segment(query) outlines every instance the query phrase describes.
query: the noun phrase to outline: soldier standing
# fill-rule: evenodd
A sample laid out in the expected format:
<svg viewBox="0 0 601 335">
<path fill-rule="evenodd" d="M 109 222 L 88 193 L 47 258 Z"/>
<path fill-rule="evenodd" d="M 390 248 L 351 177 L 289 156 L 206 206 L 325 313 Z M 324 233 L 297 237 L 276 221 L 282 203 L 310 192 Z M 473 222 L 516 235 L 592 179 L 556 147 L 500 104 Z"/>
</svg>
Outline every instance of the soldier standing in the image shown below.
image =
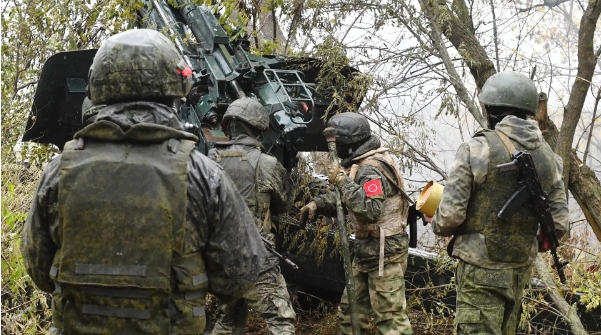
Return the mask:
<svg viewBox="0 0 601 335">
<path fill-rule="evenodd" d="M 457 301 L 455 321 L 458 334 L 515 334 L 518 326 L 523 292 L 530 279 L 533 262 L 538 252 L 537 233 L 538 221 L 535 210 L 524 205 L 515 213 L 509 222 L 502 221 L 497 214 L 507 199 L 517 188 L 516 178 L 510 174 L 497 173 L 496 165 L 511 162 L 511 153 L 517 148 L 531 154 L 543 189 L 547 193 L 557 234 L 560 238 L 568 229 L 568 210 L 562 175 L 562 161 L 544 140 L 536 122 L 526 119 L 528 115 L 535 115 L 538 98 L 537 90 L 533 82 L 523 75 L 509 71 L 495 74 L 486 81 L 479 96 L 487 111 L 491 130 L 483 130 L 459 147 L 447 181 L 441 203 L 431 220 L 434 233 L 440 236 L 455 236 L 448 247 L 449 255 L 459 259 L 456 275 L 457 291 Z"/>
<path fill-rule="evenodd" d="M 288 173 L 276 158 L 266 153 L 260 141 L 261 135 L 269 126 L 269 116 L 262 104 L 251 98 L 242 98 L 231 103 L 223 117 L 223 121 L 226 125 L 226 134 L 232 140 L 229 142 L 215 143 L 215 147 L 209 151 L 209 157 L 219 163 L 230 176 L 245 200 L 247 206 L 254 215 L 254 220 L 262 236 L 273 244 L 275 240 L 271 216 L 286 213 L 292 206 L 294 199 L 294 186 Z M 212 334 L 242 334 L 246 320 L 245 304 L 262 313 L 271 334 L 289 335 L 295 332 L 294 323 L 296 318 L 284 278 L 280 271 L 278 257 L 268 253 L 255 287 L 245 295 L 243 300 L 229 306 L 224 306 L 225 314 L 218 320 Z"/>
<path fill-rule="evenodd" d="M 23 232 L 21 249 L 28 274 L 41 290 L 52 293 L 53 334 L 202 334 L 205 327 L 205 294 L 210 292 L 225 300 L 235 300 L 251 287 L 257 277 L 266 253 L 250 213 L 229 177 L 213 162 L 194 149 L 197 137 L 183 131 L 172 104 L 190 91 L 191 71 L 181 60 L 174 46 L 168 38 L 154 30 L 138 29 L 124 32 L 107 39 L 98 51 L 89 72 L 89 95 L 94 105 L 106 104 L 95 117 L 95 121 L 77 133 L 72 141 L 66 143 L 62 154 L 48 164 L 39 182 Z"/>
<path fill-rule="evenodd" d="M 361 329 L 367 329 L 372 311 L 378 331 L 386 335 L 412 334 L 412 329 L 407 315 L 406 306 L 404 273 L 407 267 L 408 245 L 408 237 L 405 231 L 408 213 L 408 201 L 404 196 L 404 187 L 401 174 L 387 149 L 380 146 L 380 140 L 371 135 L 369 123 L 366 118 L 356 113 L 347 112 L 333 116 L 326 125 L 336 130 L 336 145 L 342 168 L 337 166 L 329 166 L 329 181 L 339 188 L 342 202 L 346 210 L 346 217 L 355 231 L 354 256 L 352 268 L 357 300 L 357 311 Z M 317 210 L 336 211 L 336 201 L 333 192 L 318 196 L 301 209 L 301 225 L 308 219 L 313 219 Z M 351 318 L 346 289 L 340 303 L 339 319 L 343 334 L 351 334 Z"/>
</svg>

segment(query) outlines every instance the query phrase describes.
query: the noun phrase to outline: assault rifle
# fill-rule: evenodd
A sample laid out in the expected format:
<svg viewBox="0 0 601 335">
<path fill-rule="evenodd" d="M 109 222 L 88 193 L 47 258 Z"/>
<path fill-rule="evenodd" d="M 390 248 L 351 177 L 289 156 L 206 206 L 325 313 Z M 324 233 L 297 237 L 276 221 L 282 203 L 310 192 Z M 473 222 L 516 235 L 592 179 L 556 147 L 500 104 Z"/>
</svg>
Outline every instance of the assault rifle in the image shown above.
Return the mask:
<svg viewBox="0 0 601 335">
<path fill-rule="evenodd" d="M 512 162 L 498 165 L 496 166 L 498 173 L 504 173 L 510 171 L 515 171 L 518 179 L 518 188 L 510 197 L 498 213 L 499 217 L 507 222 L 520 206 L 529 201 L 536 213 L 543 236 L 544 241 L 548 242 L 548 245 L 554 260 L 554 267 L 558 273 L 562 283 L 566 282 L 565 275 L 563 269 L 569 262 L 560 260 L 556 250 L 559 245 L 559 241 L 556 232 L 547 195 L 541 187 L 534 163 L 530 154 L 522 151 L 517 151 L 512 154 Z"/>
<path fill-rule="evenodd" d="M 286 257 L 279 253 L 274 249 L 269 241 L 263 237 L 261 237 L 267 250 L 286 263 L 296 270 L 300 269 L 299 268 L 296 264 Z"/>
</svg>

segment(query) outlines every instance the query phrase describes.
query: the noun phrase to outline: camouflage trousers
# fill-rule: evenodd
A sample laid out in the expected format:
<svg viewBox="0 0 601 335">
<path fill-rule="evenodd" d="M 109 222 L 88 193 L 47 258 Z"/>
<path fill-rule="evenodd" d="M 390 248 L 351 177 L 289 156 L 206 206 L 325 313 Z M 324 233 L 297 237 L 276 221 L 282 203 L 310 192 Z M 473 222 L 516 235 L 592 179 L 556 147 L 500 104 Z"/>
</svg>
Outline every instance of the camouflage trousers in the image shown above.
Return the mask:
<svg viewBox="0 0 601 335">
<path fill-rule="evenodd" d="M 369 318 L 373 315 L 376 326 L 382 335 L 414 334 L 413 333 L 407 314 L 404 273 L 407 266 L 407 261 L 402 263 L 396 262 L 385 264 L 383 277 L 379 277 L 377 267 L 372 271 L 366 272 L 362 271 L 357 267 L 353 265 L 353 276 L 357 301 L 357 311 L 361 330 L 365 331 L 369 326 Z M 340 304 L 338 316 L 342 333 L 352 335 L 350 311 L 347 293 L 345 288 Z"/>
<path fill-rule="evenodd" d="M 274 267 L 261 273 L 253 289 L 246 293 L 240 300 L 233 304 L 222 306 L 223 315 L 218 319 L 214 328 L 211 333 L 212 335 L 233 334 L 243 334 L 245 329 L 248 307 L 261 313 L 268 327 L 270 334 L 274 335 L 277 334 L 290 335 L 295 333 L 294 323 L 297 318 L 292 306 L 284 278 L 280 272 L 279 266 Z"/>
<path fill-rule="evenodd" d="M 458 335 L 468 334 L 515 335 L 519 322 L 523 292 L 531 277 L 532 266 L 510 269 L 485 269 L 460 260 L 456 272 L 457 294 L 457 303 L 455 321 Z"/>
</svg>

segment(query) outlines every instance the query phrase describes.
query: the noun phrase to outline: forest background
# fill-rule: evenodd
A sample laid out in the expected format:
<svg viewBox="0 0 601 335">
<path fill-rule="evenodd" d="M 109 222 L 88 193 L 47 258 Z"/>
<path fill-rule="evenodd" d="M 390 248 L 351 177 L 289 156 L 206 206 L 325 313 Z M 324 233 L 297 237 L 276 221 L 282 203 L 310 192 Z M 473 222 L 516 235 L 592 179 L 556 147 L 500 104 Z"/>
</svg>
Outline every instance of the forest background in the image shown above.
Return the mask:
<svg viewBox="0 0 601 335">
<path fill-rule="evenodd" d="M 366 0 L 254 0 L 246 1 L 227 0 L 217 3 L 206 3 L 222 14 L 222 24 L 231 27 L 244 27 L 251 38 L 253 52 L 315 57 L 324 60 L 327 70 L 317 89 L 333 95 L 341 105 L 348 94 L 365 95 L 359 111 L 371 120 L 373 128 L 395 155 L 413 195 L 429 180 L 445 182 L 456 148 L 477 130 L 486 126 L 485 112 L 477 102 L 477 94 L 487 78 L 498 71 L 513 70 L 532 77 L 540 91 L 548 96 L 546 108 L 541 104 L 537 119 L 546 139 L 564 161 L 564 180 L 569 190 L 572 232 L 560 249 L 562 257 L 569 260 L 567 292 L 580 292 L 586 308 L 597 308 L 601 302 L 601 252 L 598 241 L 601 237 L 601 106 L 601 32 L 599 20 L 601 0 L 517 0 L 513 1 L 437 0 Z M 1 153 L 2 165 L 2 261 L 2 334 L 34 334 L 48 332 L 50 297 L 35 288 L 24 270 L 19 250 L 20 234 L 38 178 L 44 166 L 58 150 L 53 147 L 20 143 L 42 65 L 53 54 L 61 51 L 97 48 L 106 37 L 135 26 L 135 10 L 140 4 L 133 0 L 72 0 L 62 1 L 10 0 L 2 3 Z M 553 310 L 540 294 L 524 301 L 521 331 L 531 332 L 530 316 L 540 309 L 547 309 L 567 317 L 573 316 L 567 305 Z M 445 240 L 434 238 L 427 226 L 420 233 L 420 248 L 442 254 Z M 309 316 L 310 322 L 323 323 L 323 327 L 310 326 L 310 333 L 327 334 L 333 315 L 326 309 L 319 317 Z M 449 333 L 449 319 L 441 320 L 432 315 L 425 315 L 423 328 Z M 536 270 L 555 288 L 558 279 L 549 275 L 549 259 L 539 257 Z M 337 75 L 336 70 L 348 65 L 358 68 L 362 74 L 349 80 Z M 320 171 L 321 156 L 304 155 L 315 171 Z"/>
</svg>

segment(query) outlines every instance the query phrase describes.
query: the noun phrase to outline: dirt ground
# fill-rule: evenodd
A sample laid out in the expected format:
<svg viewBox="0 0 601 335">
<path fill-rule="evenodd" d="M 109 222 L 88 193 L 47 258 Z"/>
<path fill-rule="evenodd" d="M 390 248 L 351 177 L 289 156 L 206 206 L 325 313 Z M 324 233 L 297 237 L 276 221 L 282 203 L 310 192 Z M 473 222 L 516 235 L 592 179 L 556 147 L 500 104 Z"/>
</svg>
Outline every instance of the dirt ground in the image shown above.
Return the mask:
<svg viewBox="0 0 601 335">
<path fill-rule="evenodd" d="M 297 334 L 310 335 L 339 335 L 340 333 L 338 320 L 336 316 L 337 309 L 337 305 L 329 302 L 323 301 L 315 308 L 311 310 L 301 310 L 299 306 L 295 306 L 297 317 L 295 326 Z M 415 335 L 422 334 L 440 335 L 453 334 L 453 323 L 452 319 L 415 310 L 410 310 L 409 315 Z M 269 335 L 267 327 L 259 314 L 251 310 L 246 328 L 245 335 Z M 209 331 L 213 328 L 214 319 L 218 314 L 218 308 L 215 299 L 208 299 L 208 306 L 209 324 L 207 328 Z M 371 326 L 366 335 L 380 335 L 372 321 Z"/>
</svg>

